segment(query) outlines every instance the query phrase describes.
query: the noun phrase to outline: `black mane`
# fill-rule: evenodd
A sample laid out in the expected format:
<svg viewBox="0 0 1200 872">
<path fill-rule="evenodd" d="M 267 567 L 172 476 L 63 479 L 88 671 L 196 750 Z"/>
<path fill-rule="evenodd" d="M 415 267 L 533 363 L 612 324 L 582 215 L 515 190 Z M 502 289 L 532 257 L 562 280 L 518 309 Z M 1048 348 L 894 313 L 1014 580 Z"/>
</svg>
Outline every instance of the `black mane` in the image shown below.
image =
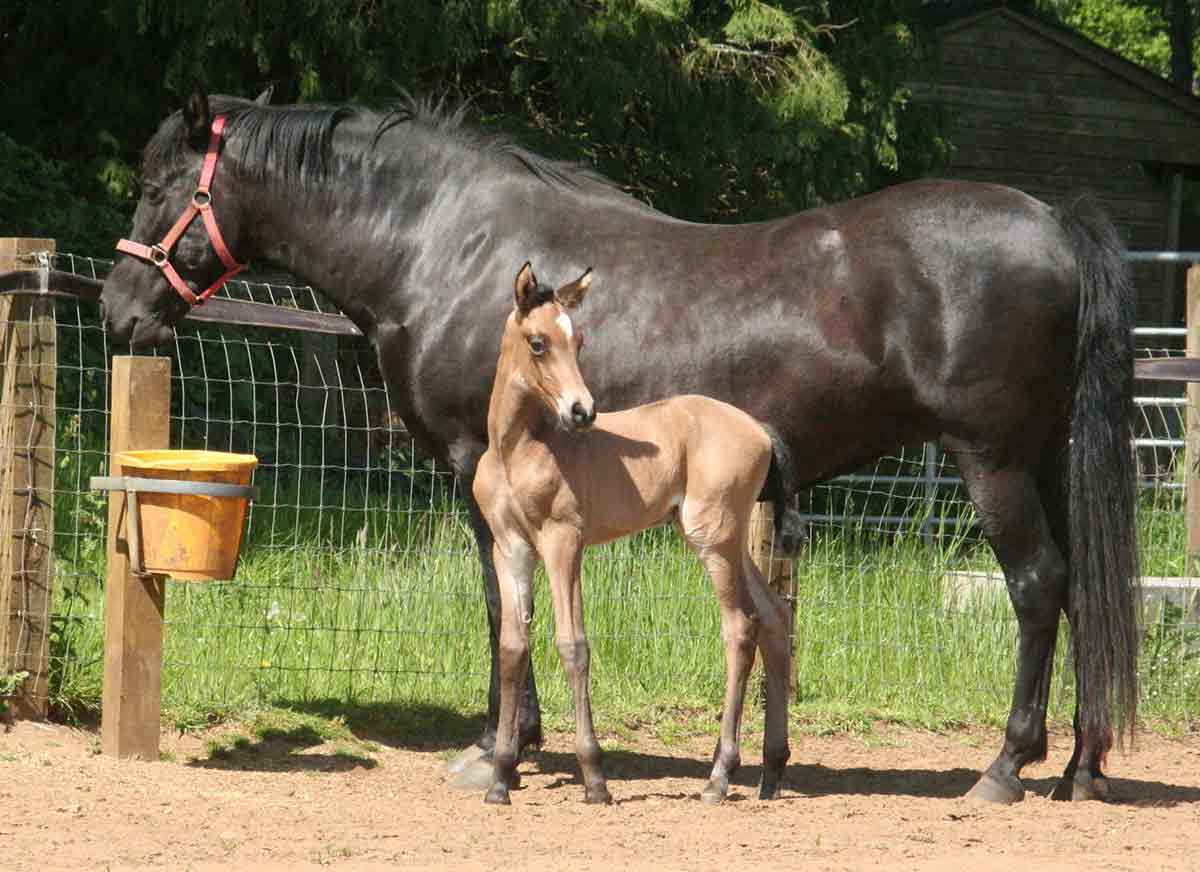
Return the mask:
<svg viewBox="0 0 1200 872">
<path fill-rule="evenodd" d="M 237 130 L 229 145 L 243 167 L 264 179 L 276 179 L 288 184 L 308 185 L 326 182 L 334 171 L 332 143 L 336 128 L 346 121 L 377 115 L 378 121 L 372 137 L 363 143 L 358 157 L 379 156 L 386 148 L 385 134 L 402 124 L 413 124 L 440 135 L 448 148 L 456 146 L 483 155 L 491 154 L 530 173 L 553 188 L 579 188 L 585 181 L 613 188 L 612 182 L 580 163 L 550 159 L 527 150 L 505 135 L 485 132 L 466 124 L 470 103 L 450 100 L 444 96 L 419 98 L 405 93 L 381 114 L 350 105 L 307 104 L 263 105 L 239 98 L 215 94 L 210 100 L 212 113 L 226 115 L 229 130 Z M 180 112 L 176 112 L 148 143 L 143 158 L 144 167 L 174 160 L 188 151 Z"/>
</svg>

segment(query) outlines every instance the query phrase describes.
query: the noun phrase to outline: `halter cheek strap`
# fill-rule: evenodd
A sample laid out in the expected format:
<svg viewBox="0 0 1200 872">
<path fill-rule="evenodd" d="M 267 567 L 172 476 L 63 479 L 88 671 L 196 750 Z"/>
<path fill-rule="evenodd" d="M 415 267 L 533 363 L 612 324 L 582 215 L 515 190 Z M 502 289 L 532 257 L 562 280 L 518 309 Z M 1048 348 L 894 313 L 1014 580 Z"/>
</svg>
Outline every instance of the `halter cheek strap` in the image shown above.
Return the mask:
<svg viewBox="0 0 1200 872">
<path fill-rule="evenodd" d="M 116 246 L 117 251 L 135 256 L 156 266 L 179 295 L 191 305 L 200 305 L 214 293 L 230 278 L 247 267 L 233 257 L 221 236 L 212 208 L 211 185 L 220 149 L 225 116 L 219 115 L 212 120 L 210 140 L 203 164 L 199 183 L 183 213 L 158 244 L 148 245 L 121 238 Z M 172 249 L 197 215 L 201 215 L 210 242 L 226 270 L 217 280 L 199 294 L 193 293 L 170 262 Z"/>
</svg>

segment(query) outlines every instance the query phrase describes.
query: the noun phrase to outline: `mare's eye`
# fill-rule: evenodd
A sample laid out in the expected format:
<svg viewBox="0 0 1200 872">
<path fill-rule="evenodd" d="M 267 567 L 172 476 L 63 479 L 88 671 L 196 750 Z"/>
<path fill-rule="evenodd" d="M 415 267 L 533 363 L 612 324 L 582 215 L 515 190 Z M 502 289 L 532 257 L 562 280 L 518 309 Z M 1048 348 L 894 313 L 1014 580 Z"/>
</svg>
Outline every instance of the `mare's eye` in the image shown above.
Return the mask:
<svg viewBox="0 0 1200 872">
<path fill-rule="evenodd" d="M 539 335 L 534 335 L 528 338 L 529 347 L 532 353 L 536 356 L 540 356 L 544 354 L 546 350 L 546 345 L 544 339 Z"/>
<path fill-rule="evenodd" d="M 142 183 L 142 190 L 143 194 L 149 203 L 156 205 L 162 202 L 164 196 L 162 188 L 154 184 Z"/>
</svg>

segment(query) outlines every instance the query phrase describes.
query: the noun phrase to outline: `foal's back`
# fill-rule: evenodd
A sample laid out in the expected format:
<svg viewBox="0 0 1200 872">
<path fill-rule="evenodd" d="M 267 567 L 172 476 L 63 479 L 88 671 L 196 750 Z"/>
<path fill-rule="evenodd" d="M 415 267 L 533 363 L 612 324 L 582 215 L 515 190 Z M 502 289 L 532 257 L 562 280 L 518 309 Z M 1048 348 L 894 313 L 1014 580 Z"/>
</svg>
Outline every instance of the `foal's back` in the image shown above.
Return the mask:
<svg viewBox="0 0 1200 872">
<path fill-rule="evenodd" d="M 591 430 L 577 434 L 557 434 L 548 446 L 563 480 L 565 497 L 558 507 L 583 533 L 584 545 L 607 541 L 656 525 L 678 512 L 685 528 L 702 523 L 706 536 L 736 538 L 738 525 L 744 523 L 765 482 L 771 459 L 771 440 L 754 418 L 729 404 L 700 395 L 681 395 L 659 402 L 598 416 Z"/>
</svg>

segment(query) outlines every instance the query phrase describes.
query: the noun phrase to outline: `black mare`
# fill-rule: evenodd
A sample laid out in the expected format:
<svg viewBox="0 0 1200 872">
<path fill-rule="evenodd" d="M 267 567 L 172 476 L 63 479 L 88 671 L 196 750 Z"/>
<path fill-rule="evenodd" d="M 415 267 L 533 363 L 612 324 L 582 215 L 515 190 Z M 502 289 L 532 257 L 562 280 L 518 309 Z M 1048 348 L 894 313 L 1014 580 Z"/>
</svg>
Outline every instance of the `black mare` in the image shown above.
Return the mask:
<svg viewBox="0 0 1200 872">
<path fill-rule="evenodd" d="M 901 444 L 936 438 L 953 453 L 1005 576 L 1020 628 L 1015 686 L 1003 747 L 971 793 L 997 802 L 1022 799 L 1021 767 L 1046 755 L 1046 706 L 1060 612 L 1070 619 L 1077 681 L 1074 751 L 1055 796 L 1079 799 L 1107 793 L 1100 765 L 1115 736 L 1132 727 L 1136 704 L 1134 480 L 1130 447 L 1132 297 L 1112 224 L 1082 202 L 1055 209 L 1013 189 L 976 183 L 922 181 L 765 223 L 720 227 L 684 222 L 656 212 L 588 173 L 471 130 L 454 114 L 410 100 L 383 114 L 348 106 L 277 106 L 197 93 L 162 125 L 146 147 L 132 239 L 149 244 L 160 239 L 191 197 L 209 138 L 210 114 L 226 114 L 225 140 L 212 187 L 213 212 L 237 260 L 268 259 L 326 291 L 375 345 L 392 401 L 418 441 L 469 483 L 485 447 L 488 400 L 504 313 L 511 307 L 511 265 L 531 259 L 554 282 L 593 268 L 602 282 L 580 324 L 592 338 L 583 362 L 599 407 L 613 411 L 688 391 L 731 401 L 778 431 L 794 455 L 796 487 L 818 482 Z M 166 341 L 187 306 L 150 263 L 121 254 L 102 292 L 105 321 L 113 338 L 144 345 Z M 488 529 L 471 506 L 487 596 L 492 662 L 487 728 L 477 748 L 490 749 L 496 722 L 499 607 Z M 197 290 L 224 270 L 197 220 L 170 255 L 177 272 Z M 540 741 L 538 703 L 530 674 L 521 717 L 521 745 Z"/>
</svg>

